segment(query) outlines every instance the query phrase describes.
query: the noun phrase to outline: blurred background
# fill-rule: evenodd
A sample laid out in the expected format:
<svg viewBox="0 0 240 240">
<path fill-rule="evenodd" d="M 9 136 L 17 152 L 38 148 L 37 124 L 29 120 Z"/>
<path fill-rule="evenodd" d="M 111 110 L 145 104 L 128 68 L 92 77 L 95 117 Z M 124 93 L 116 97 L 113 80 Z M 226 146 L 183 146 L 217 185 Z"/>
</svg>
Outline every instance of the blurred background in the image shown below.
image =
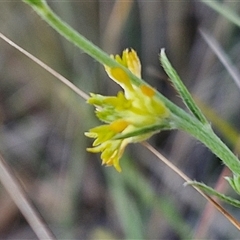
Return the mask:
<svg viewBox="0 0 240 240">
<path fill-rule="evenodd" d="M 226 218 L 207 204 L 206 200 L 190 187 L 184 187 L 182 180 L 151 153 L 140 144 L 130 145 L 121 161 L 123 171 L 120 175 L 112 168 L 102 167 L 99 154 L 87 153 L 85 149 L 91 145 L 92 141 L 84 136 L 84 132 L 99 124 L 92 107 L 47 72 L 0 39 L 0 151 L 22 181 L 29 196 L 49 226 L 59 239 L 231 239 L 236 238 L 238 231 Z M 226 70 L 201 36 L 199 29 L 204 30 L 217 40 L 224 49 L 236 67 L 240 68 L 240 29 L 199 1 L 69 1 L 48 1 L 53 10 L 64 20 L 90 40 L 110 54 L 120 54 L 126 47 L 132 47 L 137 51 L 142 63 L 142 74 L 144 79 L 176 104 L 184 108 L 183 104 L 164 74 L 159 62 L 159 53 L 161 48 L 165 48 L 167 55 L 186 85 L 210 120 L 214 129 L 228 146 L 237 151 L 238 132 L 240 127 L 240 92 Z M 1 1 L 0 16 L 0 31 L 12 40 L 47 64 L 87 93 L 92 92 L 113 96 L 120 88 L 108 78 L 102 66 L 63 38 L 50 27 L 28 6 L 20 1 Z M 207 148 L 185 133 L 178 131 L 165 132 L 156 135 L 149 140 L 152 145 L 191 178 L 205 183 L 233 196 L 233 191 L 223 182 L 223 176 L 229 174 L 220 161 Z M 35 235 L 1 184 L 0 189 L 0 239 L 37 239 Z M 240 210 L 224 205 L 229 212 L 240 220 Z M 225 1 L 229 7 L 239 12 L 240 7 L 237 2 Z"/>
</svg>

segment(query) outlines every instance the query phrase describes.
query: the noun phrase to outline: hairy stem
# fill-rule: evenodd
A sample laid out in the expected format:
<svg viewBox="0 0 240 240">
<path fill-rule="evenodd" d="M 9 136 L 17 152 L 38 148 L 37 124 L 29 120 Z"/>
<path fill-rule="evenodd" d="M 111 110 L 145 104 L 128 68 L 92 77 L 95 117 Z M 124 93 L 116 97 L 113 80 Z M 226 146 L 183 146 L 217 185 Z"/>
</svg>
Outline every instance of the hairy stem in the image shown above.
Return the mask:
<svg viewBox="0 0 240 240">
<path fill-rule="evenodd" d="M 211 150 L 216 156 L 220 158 L 223 162 L 235 175 L 239 175 L 240 173 L 240 162 L 239 160 L 234 154 L 221 140 L 213 131 L 210 126 L 202 125 L 193 119 L 190 120 L 192 121 L 185 121 L 185 119 L 178 119 L 180 118 L 176 119 L 176 120 L 178 128 L 188 133 L 196 138 Z"/>
</svg>

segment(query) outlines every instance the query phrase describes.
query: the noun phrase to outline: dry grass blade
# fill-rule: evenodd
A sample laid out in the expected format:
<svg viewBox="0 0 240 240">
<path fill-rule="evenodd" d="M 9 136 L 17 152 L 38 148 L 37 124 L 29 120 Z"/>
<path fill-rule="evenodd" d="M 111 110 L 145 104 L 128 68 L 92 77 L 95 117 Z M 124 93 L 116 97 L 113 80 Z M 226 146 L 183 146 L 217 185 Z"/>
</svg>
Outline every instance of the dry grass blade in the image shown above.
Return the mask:
<svg viewBox="0 0 240 240">
<path fill-rule="evenodd" d="M 200 31 L 201 35 L 204 39 L 208 45 L 213 51 L 217 56 L 223 65 L 224 65 L 228 72 L 231 76 L 240 90 L 240 74 L 238 69 L 236 68 L 227 55 L 217 41 L 207 33 L 205 31 L 201 30 Z"/>
<path fill-rule="evenodd" d="M 37 58 L 19 46 L 12 41 L 4 35 L 1 32 L 0 34 L 0 38 L 16 49 L 21 52 L 26 56 L 32 60 L 47 71 L 54 76 L 64 84 L 67 86 L 77 94 L 83 98 L 83 99 L 87 100 L 89 97 L 88 95 L 77 87 L 67 79 L 60 74 L 54 70 Z"/>
<path fill-rule="evenodd" d="M 149 144 L 147 142 L 143 142 L 142 144 L 157 157 L 163 162 L 176 173 L 184 180 L 187 182 L 193 181 L 179 169 L 166 158 L 161 154 L 154 148 Z M 236 219 L 230 214 L 219 204 L 212 198 L 196 187 L 193 186 L 204 198 L 212 204 L 213 204 L 215 208 L 225 216 L 239 231 L 240 229 L 240 224 L 237 219 Z"/>
<path fill-rule="evenodd" d="M 23 188 L 20 184 L 18 179 L 17 179 L 12 171 L 2 156 L 0 154 L 0 180 L 3 185 L 8 192 L 15 203 L 18 207 L 35 233 L 38 237 L 40 239 L 56 239 L 55 237 L 35 208 L 31 203 L 28 198 Z"/>
</svg>

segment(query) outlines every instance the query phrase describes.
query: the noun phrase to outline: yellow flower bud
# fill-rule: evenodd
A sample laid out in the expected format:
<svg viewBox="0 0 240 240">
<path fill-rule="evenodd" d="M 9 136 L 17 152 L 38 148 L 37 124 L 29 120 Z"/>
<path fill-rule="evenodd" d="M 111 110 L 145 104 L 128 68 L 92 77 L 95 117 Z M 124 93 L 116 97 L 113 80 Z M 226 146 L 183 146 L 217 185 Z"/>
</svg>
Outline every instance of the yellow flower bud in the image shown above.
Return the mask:
<svg viewBox="0 0 240 240">
<path fill-rule="evenodd" d="M 156 132 L 156 126 L 162 126 L 166 123 L 165 119 L 169 118 L 170 112 L 163 103 L 155 96 L 156 90 L 146 84 L 139 86 L 133 85 L 127 72 L 123 69 L 119 67 L 113 67 L 105 66 L 105 70 L 110 77 L 124 89 L 124 93 L 120 92 L 115 96 L 108 97 L 95 94 L 91 94 L 91 98 L 87 102 L 95 105 L 97 109 L 96 114 L 99 119 L 108 124 L 99 126 L 89 130 L 86 134 L 87 137 L 95 138 L 92 148 L 88 148 L 87 150 L 94 153 L 101 152 L 102 164 L 109 166 L 114 166 L 117 171 L 121 171 L 119 161 L 126 147 L 130 143 L 143 141 L 148 138 Z M 123 51 L 122 58 L 118 55 L 114 57 L 116 61 L 128 69 L 139 78 L 141 77 L 141 65 L 137 53 L 133 50 L 128 49 Z"/>
</svg>

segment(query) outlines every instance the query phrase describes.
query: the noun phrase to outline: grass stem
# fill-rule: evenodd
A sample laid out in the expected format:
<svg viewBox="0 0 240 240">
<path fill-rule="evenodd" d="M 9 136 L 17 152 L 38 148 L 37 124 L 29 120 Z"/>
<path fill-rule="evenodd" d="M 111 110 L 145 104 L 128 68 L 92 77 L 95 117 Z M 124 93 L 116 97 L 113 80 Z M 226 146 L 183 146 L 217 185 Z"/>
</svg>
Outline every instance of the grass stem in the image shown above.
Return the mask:
<svg viewBox="0 0 240 240">
<path fill-rule="evenodd" d="M 43 239 L 48 239 L 52 240 L 56 239 L 54 235 L 51 231 L 29 199 L 22 186 L 12 170 L 11 169 L 2 156 L 0 154 L 0 180 L 3 185 L 8 192 L 15 203 L 18 207 L 21 212 L 28 222 L 32 229 L 38 237 L 40 239 L 45 240 Z"/>
</svg>

